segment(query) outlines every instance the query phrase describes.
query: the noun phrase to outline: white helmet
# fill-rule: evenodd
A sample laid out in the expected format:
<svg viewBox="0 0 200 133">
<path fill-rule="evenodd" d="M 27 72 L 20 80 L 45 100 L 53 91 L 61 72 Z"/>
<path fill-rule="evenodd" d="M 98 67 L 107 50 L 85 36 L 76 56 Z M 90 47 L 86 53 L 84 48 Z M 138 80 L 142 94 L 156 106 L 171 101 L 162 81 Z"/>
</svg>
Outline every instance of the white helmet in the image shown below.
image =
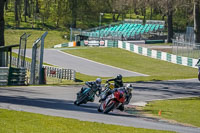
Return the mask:
<svg viewBox="0 0 200 133">
<path fill-rule="evenodd" d="M 127 90 L 132 91 L 133 89 L 133 88 L 132 84 L 127 84 L 126 86 Z"/>
<path fill-rule="evenodd" d="M 101 84 L 102 81 L 101 78 L 97 78 L 96 81 L 97 84 Z"/>
</svg>

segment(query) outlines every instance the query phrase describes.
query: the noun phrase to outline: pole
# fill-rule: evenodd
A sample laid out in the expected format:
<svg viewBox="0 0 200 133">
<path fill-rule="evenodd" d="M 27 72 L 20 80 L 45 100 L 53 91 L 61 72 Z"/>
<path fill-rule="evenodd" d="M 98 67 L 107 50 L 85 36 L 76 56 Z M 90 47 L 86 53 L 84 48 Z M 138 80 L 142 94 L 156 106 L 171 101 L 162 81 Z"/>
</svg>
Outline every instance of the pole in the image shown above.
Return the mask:
<svg viewBox="0 0 200 133">
<path fill-rule="evenodd" d="M 72 31 L 74 29 L 70 28 L 70 42 L 72 42 L 72 34 L 73 36 Z"/>
<path fill-rule="evenodd" d="M 101 14 L 100 12 L 100 16 L 99 27 L 99 44 L 100 42 L 100 32 L 101 20 Z"/>
<path fill-rule="evenodd" d="M 99 21 L 100 19 L 99 24 L 99 42 L 100 40 L 100 33 L 101 21 L 101 17 L 103 14 L 104 13 L 100 13 L 100 17 Z"/>
</svg>

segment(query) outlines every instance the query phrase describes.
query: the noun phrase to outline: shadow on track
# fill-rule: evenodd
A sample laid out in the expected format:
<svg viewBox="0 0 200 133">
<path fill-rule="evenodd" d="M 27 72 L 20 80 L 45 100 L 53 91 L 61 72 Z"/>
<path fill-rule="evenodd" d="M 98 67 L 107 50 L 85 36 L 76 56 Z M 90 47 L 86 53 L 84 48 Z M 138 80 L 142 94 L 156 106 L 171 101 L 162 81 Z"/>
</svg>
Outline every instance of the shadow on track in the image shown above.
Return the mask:
<svg viewBox="0 0 200 133">
<path fill-rule="evenodd" d="M 97 111 L 98 105 L 97 103 L 89 103 L 78 106 L 74 105 L 74 101 L 70 100 L 51 99 L 41 98 L 29 98 L 22 96 L 0 96 L 0 103 L 4 103 L 18 105 L 34 107 L 44 108 L 51 109 L 60 110 L 73 111 L 82 112 L 91 113 L 102 114 L 104 113 L 100 113 Z M 126 117 L 139 117 L 127 113 L 123 114 L 117 113 L 117 111 L 113 111 L 115 112 L 111 112 L 108 114 L 104 114 L 105 115 L 121 116 Z"/>
<path fill-rule="evenodd" d="M 88 103 L 88 105 L 85 105 L 77 106 L 72 103 L 75 101 L 69 100 L 52 99 L 42 98 L 29 98 L 22 96 L 0 96 L 0 103 L 5 103 L 17 105 L 21 105 L 43 108 L 53 109 L 60 110 L 76 111 L 92 113 L 98 113 L 97 109 L 98 105 L 99 104 L 92 103 Z"/>
<path fill-rule="evenodd" d="M 175 94 L 184 94 L 198 96 L 200 95 L 200 82 L 192 82 L 176 81 L 159 81 L 153 82 L 154 81 L 150 82 L 139 82 L 134 84 L 134 90 L 143 91 L 153 91 L 157 92 L 158 91 L 162 91 L 168 93 L 167 95 L 171 95 L 173 96 Z"/>
</svg>

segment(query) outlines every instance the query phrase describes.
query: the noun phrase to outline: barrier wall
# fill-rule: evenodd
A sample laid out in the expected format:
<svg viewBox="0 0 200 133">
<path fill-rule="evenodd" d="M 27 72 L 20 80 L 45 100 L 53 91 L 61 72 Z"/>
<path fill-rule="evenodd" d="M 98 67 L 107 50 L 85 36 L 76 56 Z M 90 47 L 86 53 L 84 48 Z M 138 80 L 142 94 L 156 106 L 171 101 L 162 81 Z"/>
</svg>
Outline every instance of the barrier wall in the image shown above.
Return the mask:
<svg viewBox="0 0 200 133">
<path fill-rule="evenodd" d="M 0 67 L 0 86 L 4 86 L 8 85 L 8 81 L 9 71 L 9 67 Z"/>
<path fill-rule="evenodd" d="M 195 68 L 199 68 L 196 65 L 198 61 L 198 59 L 196 59 L 185 57 L 179 56 L 164 52 L 158 51 L 143 47 L 133 44 L 127 42 L 119 41 L 118 42 L 118 48 L 126 49 L 126 50 L 139 54 L 153 58 L 158 59 L 165 61 L 172 62 L 170 63 L 178 64 L 191 67 Z"/>
</svg>

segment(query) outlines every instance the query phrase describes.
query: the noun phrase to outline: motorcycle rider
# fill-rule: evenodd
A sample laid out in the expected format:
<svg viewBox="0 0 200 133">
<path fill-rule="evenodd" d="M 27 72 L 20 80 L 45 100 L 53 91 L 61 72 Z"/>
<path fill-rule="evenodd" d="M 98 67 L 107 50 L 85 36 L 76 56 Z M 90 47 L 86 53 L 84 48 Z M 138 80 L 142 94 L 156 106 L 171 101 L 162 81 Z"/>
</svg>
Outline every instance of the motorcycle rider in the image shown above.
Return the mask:
<svg viewBox="0 0 200 133">
<path fill-rule="evenodd" d="M 86 82 L 85 83 L 87 86 L 96 91 L 98 91 L 99 94 L 97 95 L 98 97 L 101 93 L 102 87 L 101 86 L 101 82 L 102 82 L 101 78 L 97 78 L 96 81 Z M 84 87 L 82 87 L 80 91 L 80 92 L 77 93 L 78 97 L 79 96 L 83 93 L 86 88 Z M 94 100 L 94 99 L 93 97 L 93 101 L 90 102 L 93 102 Z"/>
<path fill-rule="evenodd" d="M 110 79 L 105 82 L 107 83 L 111 81 L 114 81 L 114 88 L 124 87 L 123 86 L 122 75 L 120 74 L 118 74 L 116 78 Z"/>
<path fill-rule="evenodd" d="M 117 108 L 121 111 L 125 110 L 124 109 L 124 104 L 128 104 L 129 103 L 131 98 L 132 98 L 132 93 L 131 92 L 133 88 L 134 87 L 130 84 L 127 84 L 126 87 L 115 88 L 115 89 L 108 91 L 108 93 L 106 93 L 104 97 L 100 100 L 100 102 L 106 100 L 107 97 L 113 93 L 117 91 L 123 91 L 125 93 L 125 97 L 126 99 L 124 103 Z"/>
<path fill-rule="evenodd" d="M 132 84 L 127 84 L 126 87 L 126 99 L 125 104 L 129 104 L 130 100 L 132 97 L 132 92 L 133 88 Z"/>
</svg>

